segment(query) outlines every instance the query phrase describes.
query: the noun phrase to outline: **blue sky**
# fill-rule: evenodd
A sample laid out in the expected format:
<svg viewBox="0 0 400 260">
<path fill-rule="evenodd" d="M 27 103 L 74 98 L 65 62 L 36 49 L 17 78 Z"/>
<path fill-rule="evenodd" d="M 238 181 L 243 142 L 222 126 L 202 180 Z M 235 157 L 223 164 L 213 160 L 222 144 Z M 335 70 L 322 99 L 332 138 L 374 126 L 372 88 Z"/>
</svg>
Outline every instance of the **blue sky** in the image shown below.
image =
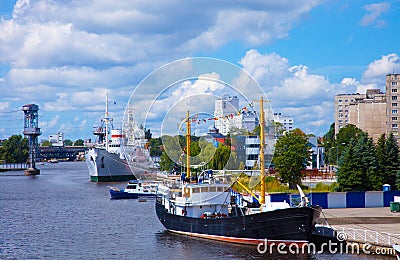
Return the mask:
<svg viewBox="0 0 400 260">
<path fill-rule="evenodd" d="M 219 58 L 237 65 L 250 73 L 259 83 L 270 99 L 273 110 L 294 117 L 295 125 L 307 133 L 323 135 L 333 121 L 333 102 L 335 94 L 361 92 L 368 88 L 385 88 L 385 74 L 395 72 L 400 74 L 400 18 L 400 1 L 360 1 L 310 0 L 298 1 L 282 0 L 260 1 L 202 1 L 166 0 L 160 3 L 151 1 L 124 1 L 118 2 L 102 0 L 41 1 L 27 0 L 12 1 L 0 0 L 0 140 L 15 134 L 22 134 L 23 121 L 22 106 L 31 102 L 39 105 L 40 125 L 45 140 L 49 134 L 63 132 L 67 139 L 90 138 L 93 125 L 98 124 L 104 112 L 104 103 L 106 91 L 116 104 L 110 104 L 110 112 L 117 126 L 122 123 L 123 110 L 132 92 L 146 75 L 160 66 L 181 58 L 201 56 Z M 212 113 L 213 100 L 203 110 Z M 156 134 L 160 132 L 156 125 L 151 125 L 152 131 Z"/>
</svg>

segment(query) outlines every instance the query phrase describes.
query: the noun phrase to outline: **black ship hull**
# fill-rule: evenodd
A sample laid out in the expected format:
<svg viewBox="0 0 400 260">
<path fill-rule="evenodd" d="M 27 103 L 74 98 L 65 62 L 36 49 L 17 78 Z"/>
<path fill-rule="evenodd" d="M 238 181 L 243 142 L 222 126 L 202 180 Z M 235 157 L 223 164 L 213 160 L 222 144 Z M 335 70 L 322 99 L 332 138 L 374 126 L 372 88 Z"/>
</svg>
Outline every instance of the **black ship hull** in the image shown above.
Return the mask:
<svg viewBox="0 0 400 260">
<path fill-rule="evenodd" d="M 166 229 L 173 232 L 210 239 L 247 244 L 257 244 L 266 240 L 270 241 L 307 243 L 310 240 L 312 231 L 320 213 L 320 208 L 307 207 L 291 208 L 265 212 L 241 216 L 230 216 L 222 218 L 195 218 L 175 215 L 167 212 L 162 204 L 157 199 L 156 204 L 156 210 L 157 216 Z"/>
</svg>

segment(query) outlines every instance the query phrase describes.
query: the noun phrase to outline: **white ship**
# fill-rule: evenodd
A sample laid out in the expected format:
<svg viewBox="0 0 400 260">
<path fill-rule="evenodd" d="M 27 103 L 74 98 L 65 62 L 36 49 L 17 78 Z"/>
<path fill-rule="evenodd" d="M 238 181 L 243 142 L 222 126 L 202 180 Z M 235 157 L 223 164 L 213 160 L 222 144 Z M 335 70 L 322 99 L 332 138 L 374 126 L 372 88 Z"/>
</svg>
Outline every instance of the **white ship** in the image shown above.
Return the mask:
<svg viewBox="0 0 400 260">
<path fill-rule="evenodd" d="M 90 180 L 94 182 L 113 182 L 133 180 L 136 179 L 131 170 L 122 152 L 121 145 L 123 138 L 122 131 L 119 129 L 111 129 L 111 138 L 109 142 L 104 142 L 108 138 L 104 138 L 105 132 L 100 126 L 95 134 L 99 136 L 99 142 L 85 152 L 86 163 L 88 167 L 90 175 Z"/>
<path fill-rule="evenodd" d="M 102 120 L 102 126 L 96 127 L 93 133 L 98 137 L 96 144 L 90 144 L 85 154 L 86 161 L 90 175 L 90 180 L 94 182 L 114 182 L 134 180 L 145 175 L 152 173 L 154 164 L 147 148 L 147 141 L 145 138 L 144 131 L 140 129 L 135 125 L 131 123 L 131 127 L 136 130 L 131 132 L 136 134 L 134 140 L 128 141 L 130 144 L 125 151 L 123 143 L 127 140 L 121 129 L 114 129 L 112 123 L 113 119 L 108 116 L 108 96 L 107 94 L 106 103 L 106 109 L 105 116 Z M 108 137 L 111 132 L 111 138 Z"/>
</svg>

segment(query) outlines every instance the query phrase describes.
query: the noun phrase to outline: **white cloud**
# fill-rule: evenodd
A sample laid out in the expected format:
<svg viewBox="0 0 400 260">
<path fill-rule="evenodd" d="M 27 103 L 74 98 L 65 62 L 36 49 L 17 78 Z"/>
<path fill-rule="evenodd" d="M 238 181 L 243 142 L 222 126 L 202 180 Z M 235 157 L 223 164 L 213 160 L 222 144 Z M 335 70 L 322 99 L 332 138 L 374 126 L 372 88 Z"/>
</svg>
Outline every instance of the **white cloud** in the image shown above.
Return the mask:
<svg viewBox="0 0 400 260">
<path fill-rule="evenodd" d="M 64 1 L 42 0 L 17 0 L 11 18 L 0 19 L 0 65 L 9 68 L 0 78 L 0 88 L 6 86 L 13 91 L 5 91 L 1 99 L 38 104 L 41 110 L 47 113 L 51 111 L 82 111 L 87 116 L 86 121 L 97 120 L 104 110 L 105 90 L 109 90 L 111 95 L 121 107 L 127 102 L 134 85 L 148 73 L 157 67 L 170 61 L 204 51 L 214 50 L 232 41 L 251 47 L 287 37 L 291 29 L 309 14 L 313 8 L 320 4 L 321 0 L 307 0 L 294 3 L 290 0 L 254 1 L 250 3 L 219 1 L 212 4 L 206 1 L 195 2 L 180 0 L 169 0 L 158 2 L 140 0 L 111 2 L 106 0 L 78 0 Z M 44 113 L 44 121 L 51 121 Z M 73 120 L 73 115 L 62 120 Z M 199 90 L 204 90 L 204 86 L 198 86 Z M 151 87 L 145 91 L 152 92 Z M 119 112 L 116 117 L 121 117 Z"/>
<path fill-rule="evenodd" d="M 249 8 L 230 6 L 230 8 L 221 8 L 214 18 L 215 22 L 205 30 L 197 36 L 188 41 L 188 45 L 189 49 L 198 49 L 200 46 L 212 48 L 217 48 L 229 41 L 242 41 L 251 46 L 257 46 L 278 39 L 286 38 L 293 25 L 303 18 L 312 8 L 318 5 L 319 1 L 307 1 L 302 3 L 290 1 L 265 1 L 263 2 L 257 2 Z"/>
<path fill-rule="evenodd" d="M 56 116 L 52 118 L 49 122 L 44 121 L 40 121 L 39 124 L 40 127 L 43 128 L 53 128 L 53 127 L 58 125 L 59 119 L 59 115 L 56 115 Z"/>
<path fill-rule="evenodd" d="M 1 59 L 19 67 L 67 66 L 73 64 L 77 66 L 94 65 L 124 65 L 167 57 L 181 57 L 183 53 L 219 47 L 231 40 L 239 41 L 254 46 L 286 37 L 288 33 L 311 9 L 320 3 L 316 0 L 312 0 L 295 3 L 288 1 L 257 1 L 251 4 L 244 4 L 239 2 L 215 3 L 212 7 L 206 2 L 189 3 L 181 0 L 172 0 L 157 4 L 146 1 L 112 2 L 95 0 L 67 1 L 33 1 L 21 0 L 15 5 L 13 19 L 1 21 L 0 34 L 0 51 Z"/>
<path fill-rule="evenodd" d="M 300 65 L 290 66 L 288 59 L 274 53 L 266 54 L 262 54 L 255 50 L 248 50 L 246 54 L 240 61 L 245 71 L 249 72 L 264 89 L 274 105 L 283 106 L 285 103 L 290 105 L 308 103 L 318 103 L 333 98 L 334 90 L 329 80 L 322 76 L 309 74 L 308 66 Z"/>
<path fill-rule="evenodd" d="M 265 54 L 259 53 L 256 49 L 252 49 L 247 51 L 245 55 L 239 62 L 243 67 L 243 69 L 253 76 L 256 81 L 262 86 L 267 89 L 280 84 L 281 80 L 289 75 L 289 63 L 287 59 L 275 53 Z"/>
<path fill-rule="evenodd" d="M 364 7 L 367 12 L 368 10 L 368 13 L 363 16 L 360 21 L 360 24 L 363 26 L 373 25 L 375 27 L 381 27 L 386 25 L 386 21 L 379 19 L 381 15 L 389 10 L 391 6 L 391 4 L 387 2 L 383 2 L 381 3 L 369 4 Z"/>
<path fill-rule="evenodd" d="M 10 102 L 0 102 L 0 111 L 3 111 L 9 108 L 10 104 Z"/>
<path fill-rule="evenodd" d="M 363 77 L 362 81 L 365 82 L 373 83 L 378 84 L 382 86 L 385 86 L 385 75 L 393 72 L 398 73 L 400 70 L 400 58 L 398 54 L 394 53 L 391 54 L 386 55 L 382 55 L 381 59 L 376 60 L 369 64 L 367 70 L 363 73 Z"/>
<path fill-rule="evenodd" d="M 86 128 L 87 126 L 87 120 L 82 120 L 80 123 L 79 128 L 82 130 Z"/>
<path fill-rule="evenodd" d="M 106 95 L 109 90 L 102 88 L 98 88 L 90 91 L 80 91 L 68 93 L 56 93 L 57 99 L 44 103 L 43 110 L 48 111 L 73 111 L 82 110 L 82 107 L 89 111 L 104 111 L 105 107 Z M 111 102 L 111 100 L 108 101 Z"/>
</svg>

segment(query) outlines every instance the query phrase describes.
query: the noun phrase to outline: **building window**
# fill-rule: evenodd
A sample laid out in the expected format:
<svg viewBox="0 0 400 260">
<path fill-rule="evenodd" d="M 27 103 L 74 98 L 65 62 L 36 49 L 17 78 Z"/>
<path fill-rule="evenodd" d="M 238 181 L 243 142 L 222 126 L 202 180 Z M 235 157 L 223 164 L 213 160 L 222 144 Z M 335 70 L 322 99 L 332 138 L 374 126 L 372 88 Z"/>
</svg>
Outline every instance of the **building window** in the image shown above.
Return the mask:
<svg viewBox="0 0 400 260">
<path fill-rule="evenodd" d="M 341 103 L 342 101 L 342 99 L 339 99 L 338 102 Z"/>
<path fill-rule="evenodd" d="M 397 114 L 398 112 L 398 110 L 396 109 L 394 110 L 392 110 L 392 114 Z"/>
<path fill-rule="evenodd" d="M 397 89 L 392 89 L 393 94 L 394 93 L 397 92 Z"/>
<path fill-rule="evenodd" d="M 391 82 L 392 87 L 393 86 L 397 86 L 397 82 Z"/>
<path fill-rule="evenodd" d="M 398 124 L 396 123 L 397 124 L 392 124 L 392 128 L 398 128 Z"/>
<path fill-rule="evenodd" d="M 392 117 L 392 121 L 397 121 L 398 119 L 398 117 Z"/>
<path fill-rule="evenodd" d="M 392 100 L 397 100 L 397 96 L 392 96 Z"/>
<path fill-rule="evenodd" d="M 392 103 L 392 107 L 397 107 L 397 103 Z"/>
<path fill-rule="evenodd" d="M 346 98 L 345 103 L 348 103 L 348 100 Z"/>
</svg>

